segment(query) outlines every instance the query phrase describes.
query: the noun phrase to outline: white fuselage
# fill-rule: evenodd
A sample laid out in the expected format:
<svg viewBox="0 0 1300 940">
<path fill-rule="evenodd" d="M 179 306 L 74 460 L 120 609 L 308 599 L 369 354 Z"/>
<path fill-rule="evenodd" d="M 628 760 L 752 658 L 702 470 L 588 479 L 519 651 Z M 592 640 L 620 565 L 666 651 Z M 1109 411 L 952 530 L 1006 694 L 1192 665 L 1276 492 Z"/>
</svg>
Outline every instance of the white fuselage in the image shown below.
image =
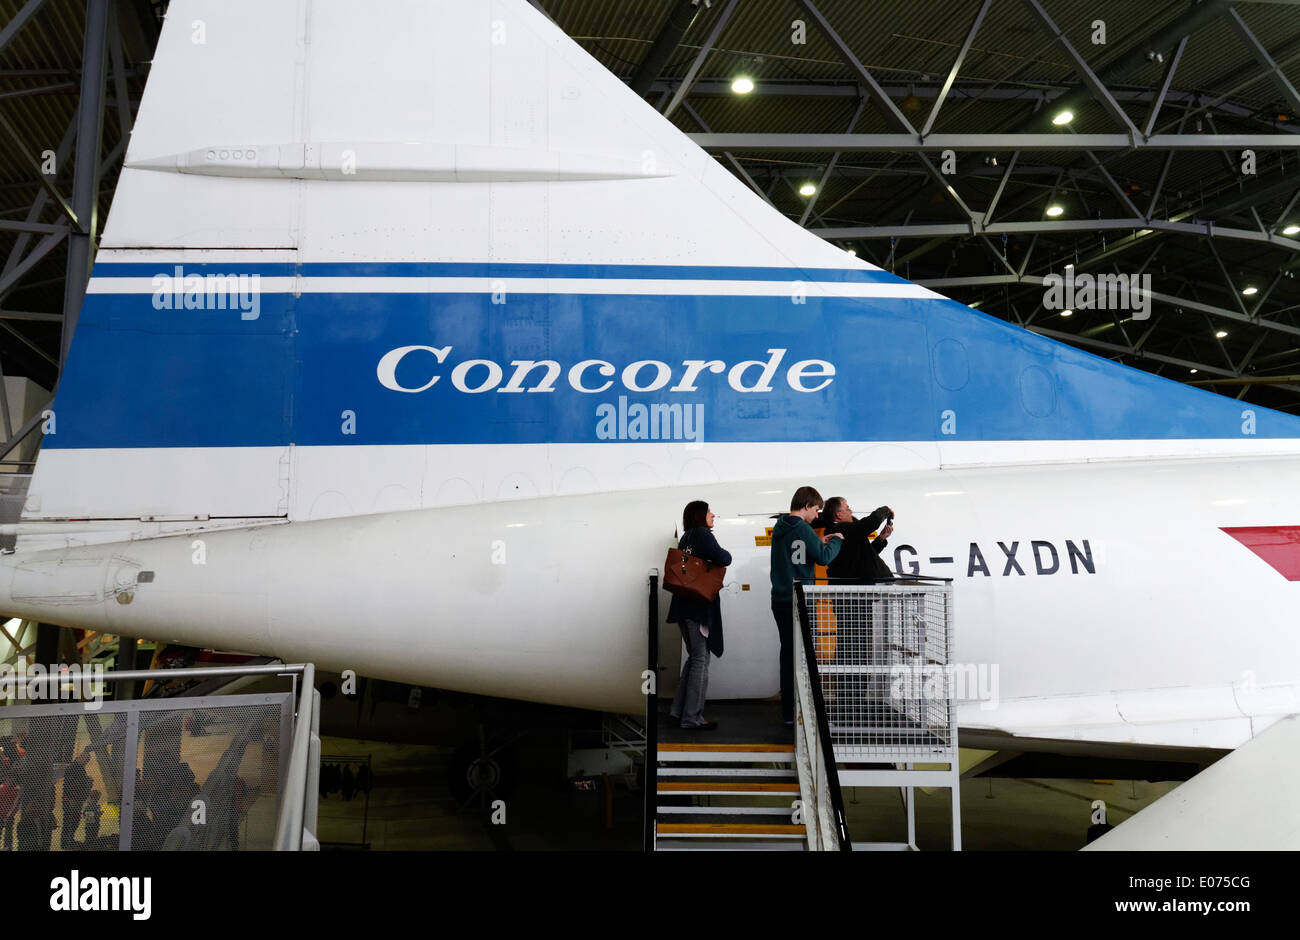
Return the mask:
<svg viewBox="0 0 1300 940">
<path fill-rule="evenodd" d="M 777 692 L 777 636 L 770 609 L 769 549 L 756 544 L 801 478 L 521 500 L 273 525 L 22 554 L 3 573 L 0 590 L 13 614 L 185 643 L 263 652 L 338 670 L 443 688 L 596 709 L 638 711 L 646 656 L 648 576 L 674 542 L 684 501 L 705 499 L 719 516 L 714 535 L 734 556 L 722 597 L 727 652 L 711 670 L 710 697 L 767 697 Z M 827 476 L 813 480 L 825 496 L 844 495 L 861 515 L 886 502 L 898 515 L 887 558 L 897 569 L 954 578 L 958 662 L 993 672 L 995 700 L 967 703 L 962 724 L 1038 736 L 1229 747 L 1252 736 L 1251 721 L 1295 710 L 1300 680 L 1295 610 L 1300 588 L 1224 533 L 1219 526 L 1263 525 L 1300 518 L 1300 488 L 1277 485 L 1297 475 L 1294 457 L 1235 459 L 1190 458 Z M 675 673 L 677 629 L 661 624 L 663 658 Z M 153 571 L 153 580 L 135 585 L 137 571 Z"/>
</svg>

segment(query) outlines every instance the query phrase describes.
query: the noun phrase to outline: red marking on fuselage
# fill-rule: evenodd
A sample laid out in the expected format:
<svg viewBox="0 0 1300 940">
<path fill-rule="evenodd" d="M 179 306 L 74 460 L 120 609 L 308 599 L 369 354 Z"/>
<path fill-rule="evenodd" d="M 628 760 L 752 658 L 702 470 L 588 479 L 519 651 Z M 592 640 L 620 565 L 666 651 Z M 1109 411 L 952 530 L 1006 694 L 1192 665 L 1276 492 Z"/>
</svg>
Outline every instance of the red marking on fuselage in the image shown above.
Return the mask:
<svg viewBox="0 0 1300 940">
<path fill-rule="evenodd" d="M 1261 526 L 1257 527 L 1221 527 L 1223 531 L 1243 545 L 1290 581 L 1300 581 L 1300 526 Z"/>
</svg>

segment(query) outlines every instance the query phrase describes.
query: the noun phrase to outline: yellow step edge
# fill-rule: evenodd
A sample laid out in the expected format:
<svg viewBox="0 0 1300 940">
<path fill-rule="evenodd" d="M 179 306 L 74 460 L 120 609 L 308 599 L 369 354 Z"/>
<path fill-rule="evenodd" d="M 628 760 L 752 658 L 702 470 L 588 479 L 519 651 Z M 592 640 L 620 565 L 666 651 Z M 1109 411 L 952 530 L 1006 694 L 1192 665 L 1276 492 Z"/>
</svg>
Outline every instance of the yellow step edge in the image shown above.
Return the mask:
<svg viewBox="0 0 1300 940">
<path fill-rule="evenodd" d="M 676 834 L 703 834 L 788 835 L 804 835 L 807 831 L 805 826 L 788 824 L 732 824 L 710 823 L 659 823 L 656 828 L 659 835 Z"/>
<path fill-rule="evenodd" d="M 694 783 L 688 782 L 659 782 L 657 788 L 659 792 L 694 791 L 725 792 L 763 792 L 798 793 L 800 789 L 798 783 L 753 783 L 731 782 Z"/>
<path fill-rule="evenodd" d="M 657 749 L 662 752 L 724 752 L 793 753 L 795 749 L 793 744 L 788 745 L 780 744 L 720 744 L 698 743 L 660 743 Z"/>
</svg>

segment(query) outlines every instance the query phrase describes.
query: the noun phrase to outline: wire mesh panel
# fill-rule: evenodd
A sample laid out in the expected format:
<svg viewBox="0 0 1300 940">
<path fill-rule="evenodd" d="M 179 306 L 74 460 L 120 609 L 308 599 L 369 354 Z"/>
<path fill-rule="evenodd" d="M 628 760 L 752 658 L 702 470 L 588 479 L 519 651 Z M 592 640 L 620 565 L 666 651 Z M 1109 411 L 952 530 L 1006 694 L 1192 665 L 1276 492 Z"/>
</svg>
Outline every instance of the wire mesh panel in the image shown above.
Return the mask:
<svg viewBox="0 0 1300 940">
<path fill-rule="evenodd" d="M 268 850 L 273 848 L 281 750 L 288 748 L 288 740 L 280 741 L 280 709 L 278 704 L 241 706 L 221 709 L 200 708 L 141 714 L 134 803 L 132 850 Z"/>
<path fill-rule="evenodd" d="M 282 781 L 290 740 L 291 693 L 266 695 L 217 696 L 194 700 L 107 703 L 92 711 L 80 705 L 15 706 L 0 711 L 0 850 L 85 851 L 127 849 L 137 851 L 271 850 Z"/>
<path fill-rule="evenodd" d="M 119 828 L 118 806 L 122 789 L 122 749 L 105 746 L 105 740 L 122 740 L 126 723 L 124 715 L 83 712 L 22 717 L 8 717 L 19 708 L 0 711 L 0 771 L 5 776 L 0 785 L 0 847 L 5 851 L 94 850 L 116 848 Z"/>
<path fill-rule="evenodd" d="M 804 593 L 817 656 L 816 679 L 820 684 L 838 761 L 886 760 L 894 762 L 944 759 L 953 749 L 954 700 L 949 660 L 951 645 L 951 587 L 947 584 L 904 583 L 883 585 L 805 585 Z"/>
</svg>

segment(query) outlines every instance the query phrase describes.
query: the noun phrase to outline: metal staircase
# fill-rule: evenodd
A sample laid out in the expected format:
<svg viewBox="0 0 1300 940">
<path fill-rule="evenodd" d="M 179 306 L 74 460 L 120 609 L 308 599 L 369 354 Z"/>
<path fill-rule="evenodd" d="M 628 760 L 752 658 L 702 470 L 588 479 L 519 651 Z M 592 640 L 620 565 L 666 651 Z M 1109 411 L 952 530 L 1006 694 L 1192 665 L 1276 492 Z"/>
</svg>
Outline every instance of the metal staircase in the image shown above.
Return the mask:
<svg viewBox="0 0 1300 940">
<path fill-rule="evenodd" d="M 779 706 L 769 702 L 719 703 L 709 711 L 725 727 L 740 730 L 739 736 L 759 740 L 736 741 L 736 732 L 690 732 L 670 727 L 666 714 L 661 721 L 661 737 L 666 739 L 658 747 L 655 790 L 655 850 L 722 849 L 752 849 L 799 850 L 806 848 L 806 830 L 801 820 L 800 788 L 794 763 L 795 747 L 772 734 L 744 734 L 744 729 L 766 726 L 786 731 L 779 721 Z M 725 736 L 720 740 L 708 740 L 719 733 Z"/>
<path fill-rule="evenodd" d="M 720 723 L 717 731 L 680 730 L 658 703 L 658 577 L 650 574 L 646 728 L 645 845 L 647 851 L 706 849 L 818 850 L 889 849 L 915 850 L 915 788 L 947 788 L 951 793 L 952 847 L 960 850 L 960 777 L 952 666 L 952 585 L 945 579 L 914 578 L 883 585 L 796 583 L 795 614 L 795 727 L 784 727 L 775 702 L 709 702 L 708 714 Z M 851 843 L 840 785 L 898 788 L 906 816 L 907 841 L 892 843 Z"/>
</svg>

